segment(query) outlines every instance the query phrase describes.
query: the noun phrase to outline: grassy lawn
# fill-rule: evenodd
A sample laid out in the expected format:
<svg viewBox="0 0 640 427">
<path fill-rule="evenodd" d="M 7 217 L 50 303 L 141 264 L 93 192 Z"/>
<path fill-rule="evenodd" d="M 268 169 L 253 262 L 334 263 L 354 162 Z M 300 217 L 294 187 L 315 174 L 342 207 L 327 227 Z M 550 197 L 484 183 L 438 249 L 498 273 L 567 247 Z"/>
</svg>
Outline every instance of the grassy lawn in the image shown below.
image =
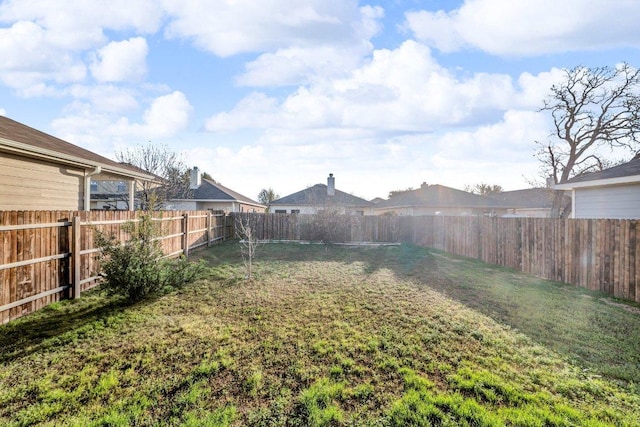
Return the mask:
<svg viewBox="0 0 640 427">
<path fill-rule="evenodd" d="M 208 278 L 151 301 L 128 305 L 92 290 L 79 300 L 59 302 L 35 314 L 0 327 L 0 425 L 151 425 L 224 426 L 228 425 L 283 426 L 363 425 L 368 426 L 435 425 L 450 426 L 555 426 L 640 425 L 640 308 L 593 293 L 537 279 L 505 269 L 416 247 L 349 248 L 314 245 L 264 245 L 259 248 L 254 281 L 246 281 L 237 243 L 227 243 L 195 254 L 212 265 Z"/>
</svg>

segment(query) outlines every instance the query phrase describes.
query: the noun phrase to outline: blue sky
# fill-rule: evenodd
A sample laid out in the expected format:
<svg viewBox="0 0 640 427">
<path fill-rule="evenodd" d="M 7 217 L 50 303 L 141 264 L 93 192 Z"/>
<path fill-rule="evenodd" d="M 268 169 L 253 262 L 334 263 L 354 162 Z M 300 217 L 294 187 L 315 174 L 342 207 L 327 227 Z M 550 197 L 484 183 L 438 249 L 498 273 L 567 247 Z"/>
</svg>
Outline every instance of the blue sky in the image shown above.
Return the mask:
<svg viewBox="0 0 640 427">
<path fill-rule="evenodd" d="M 271 187 L 282 196 L 325 181 L 330 172 L 336 176 L 336 188 L 369 199 L 426 182 L 459 188 L 482 182 L 512 190 L 526 188 L 531 180 L 539 179 L 535 141 L 546 141 L 551 128 L 548 114 L 538 111 L 552 84 L 562 79 L 562 69 L 577 66 L 614 66 L 622 61 L 636 67 L 640 59 L 640 2 L 633 0 L 476 0 L 456 1 L 434 0 L 213 0 L 209 1 L 183 0 L 57 0 L 0 0 L 0 114 L 112 158 L 115 152 L 151 141 L 180 153 L 187 166 L 198 166 L 223 184 L 253 199 L 261 189 Z"/>
</svg>

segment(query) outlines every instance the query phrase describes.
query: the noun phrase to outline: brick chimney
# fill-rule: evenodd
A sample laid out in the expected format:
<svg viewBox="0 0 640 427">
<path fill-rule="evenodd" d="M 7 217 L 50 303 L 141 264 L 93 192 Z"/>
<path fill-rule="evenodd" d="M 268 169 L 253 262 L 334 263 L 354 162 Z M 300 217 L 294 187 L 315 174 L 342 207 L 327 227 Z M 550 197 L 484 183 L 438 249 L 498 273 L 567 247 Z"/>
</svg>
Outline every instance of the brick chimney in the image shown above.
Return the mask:
<svg viewBox="0 0 640 427">
<path fill-rule="evenodd" d="M 330 173 L 328 178 L 327 181 L 327 195 L 330 196 L 334 196 L 335 194 L 335 178 L 333 177 L 333 173 Z"/>
</svg>

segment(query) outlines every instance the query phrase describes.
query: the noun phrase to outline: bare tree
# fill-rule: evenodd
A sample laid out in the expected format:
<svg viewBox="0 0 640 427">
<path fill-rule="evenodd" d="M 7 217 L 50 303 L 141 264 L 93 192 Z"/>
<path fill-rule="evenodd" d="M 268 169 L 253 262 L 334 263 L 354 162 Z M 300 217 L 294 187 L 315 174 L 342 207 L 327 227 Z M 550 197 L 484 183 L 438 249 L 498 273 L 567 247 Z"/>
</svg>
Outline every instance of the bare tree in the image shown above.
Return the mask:
<svg viewBox="0 0 640 427">
<path fill-rule="evenodd" d="M 499 193 L 503 192 L 503 188 L 499 185 L 492 185 L 484 183 L 480 183 L 473 185 L 465 185 L 464 191 L 471 193 L 485 196 Z"/>
<path fill-rule="evenodd" d="M 548 142 L 537 142 L 540 148 L 536 155 L 541 162 L 541 172 L 552 180 L 554 184 L 563 183 L 573 177 L 590 171 L 603 169 L 609 164 L 602 154 L 615 148 L 626 148 L 633 152 L 637 150 L 638 135 L 640 128 L 640 71 L 626 64 L 621 64 L 613 68 L 609 67 L 590 68 L 581 66 L 564 71 L 564 80 L 560 83 L 552 86 L 550 95 L 544 102 L 543 110 L 550 111 L 554 122 L 553 131 Z M 559 191 L 554 195 L 552 216 L 556 217 L 560 216 L 563 197 L 563 193 Z"/>
<path fill-rule="evenodd" d="M 251 281 L 253 273 L 253 262 L 258 244 L 259 244 L 256 227 L 257 221 L 257 215 L 254 213 L 240 213 L 235 215 L 235 226 L 236 234 L 240 240 L 240 248 L 245 268 L 245 278 Z"/>
<path fill-rule="evenodd" d="M 174 198 L 186 198 L 189 194 L 189 170 L 177 154 L 164 145 L 157 145 L 150 143 L 146 145 L 141 145 L 116 153 L 116 157 L 118 161 L 137 167 L 160 178 L 154 182 L 143 182 L 138 190 L 138 198 L 140 202 L 140 208 L 144 210 L 159 210 L 167 200 Z"/>
</svg>

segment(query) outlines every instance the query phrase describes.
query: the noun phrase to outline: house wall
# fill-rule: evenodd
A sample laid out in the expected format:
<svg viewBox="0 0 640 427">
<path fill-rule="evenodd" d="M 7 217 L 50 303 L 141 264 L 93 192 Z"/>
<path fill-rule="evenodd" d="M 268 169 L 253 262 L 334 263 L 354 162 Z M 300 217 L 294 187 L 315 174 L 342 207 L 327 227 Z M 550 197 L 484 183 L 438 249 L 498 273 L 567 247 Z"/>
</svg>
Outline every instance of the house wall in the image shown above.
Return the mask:
<svg viewBox="0 0 640 427">
<path fill-rule="evenodd" d="M 84 169 L 76 169 L 42 161 L 0 152 L 0 210 L 77 210 L 82 209 L 84 189 L 83 185 Z"/>
<path fill-rule="evenodd" d="M 475 216 L 493 213 L 491 209 L 459 208 L 435 207 L 391 207 L 387 208 L 379 208 L 375 209 L 375 215 L 393 214 L 401 216 L 420 216 L 427 215 L 432 216 L 436 215 L 449 216 Z"/>
<path fill-rule="evenodd" d="M 612 186 L 589 188 L 578 188 L 574 190 L 574 207 L 573 218 L 596 218 L 619 219 L 640 219 L 640 184 L 629 185 Z"/>
<path fill-rule="evenodd" d="M 323 210 L 324 207 L 305 205 L 278 205 L 270 205 L 270 213 L 285 213 L 289 214 L 293 213 L 304 214 L 316 214 L 319 210 Z M 347 208 L 341 207 L 334 207 L 338 209 L 340 214 L 374 215 L 373 209 L 369 207 L 351 207 Z"/>
<path fill-rule="evenodd" d="M 252 205 L 229 201 L 227 202 L 215 202 L 193 201 L 174 201 L 166 204 L 164 209 L 171 210 L 205 210 L 224 211 L 225 213 L 240 212 L 264 212 L 264 208 L 257 207 Z"/>
</svg>

